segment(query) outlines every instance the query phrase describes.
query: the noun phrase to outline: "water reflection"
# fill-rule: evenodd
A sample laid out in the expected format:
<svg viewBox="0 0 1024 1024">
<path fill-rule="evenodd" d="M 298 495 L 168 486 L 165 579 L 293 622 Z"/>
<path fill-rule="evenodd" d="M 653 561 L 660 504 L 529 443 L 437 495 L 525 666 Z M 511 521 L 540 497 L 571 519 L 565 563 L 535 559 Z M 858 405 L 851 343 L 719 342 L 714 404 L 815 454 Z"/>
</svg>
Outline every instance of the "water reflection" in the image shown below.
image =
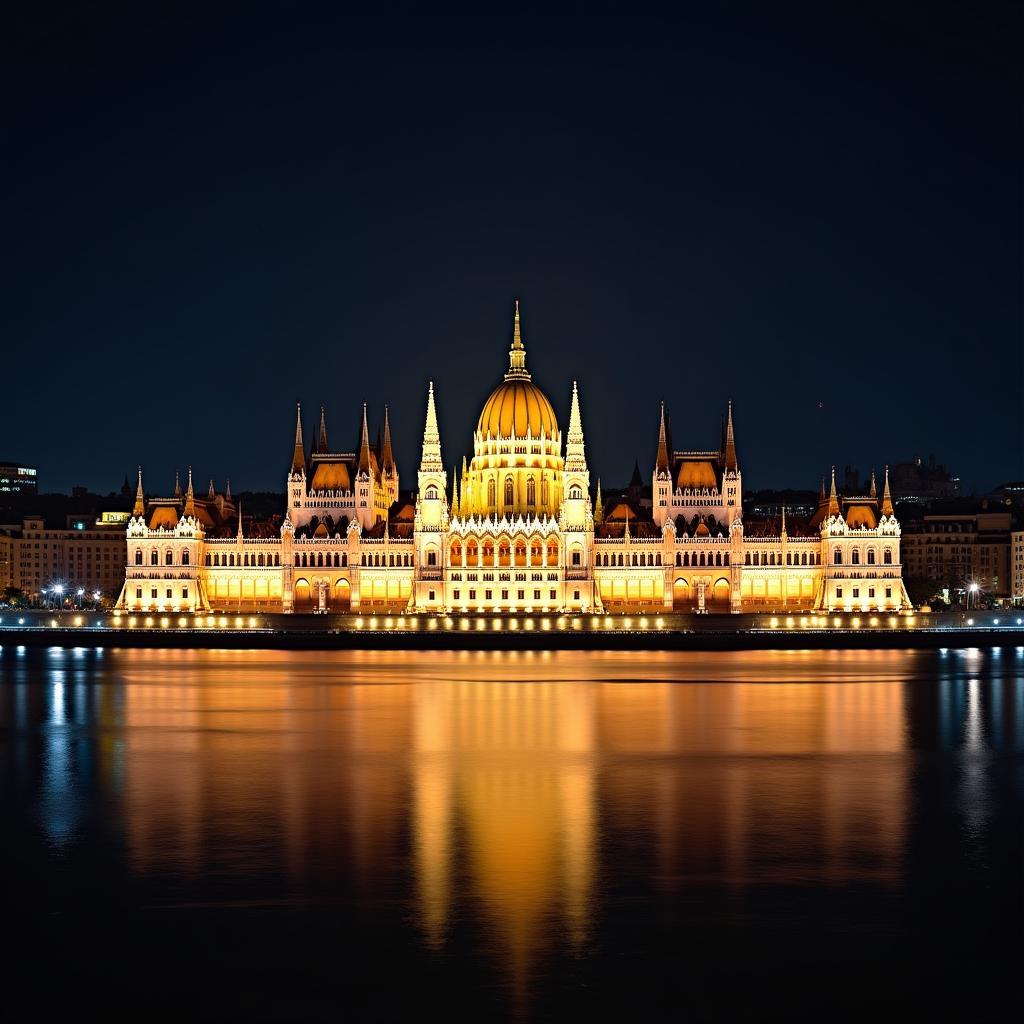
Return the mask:
<svg viewBox="0 0 1024 1024">
<path fill-rule="evenodd" d="M 598 957 L 615 919 L 718 914 L 745 919 L 764 891 L 836 891 L 850 886 L 892 896 L 908 888 L 920 751 L 951 751 L 961 767 L 956 788 L 965 854 L 982 864 L 991 839 L 993 752 L 1024 749 L 1024 653 L 772 652 L 710 655 L 611 653 L 438 653 L 132 652 L 17 654 L 3 651 L 2 724 L 15 756 L 5 758 L 4 791 L 27 791 L 49 842 L 66 847 L 88 834 L 91 819 L 109 813 L 129 877 L 148 906 L 353 906 L 382 917 L 397 909 L 425 952 L 442 956 L 467 929 L 504 977 L 515 1005 L 525 1008 L 552 962 Z"/>
</svg>

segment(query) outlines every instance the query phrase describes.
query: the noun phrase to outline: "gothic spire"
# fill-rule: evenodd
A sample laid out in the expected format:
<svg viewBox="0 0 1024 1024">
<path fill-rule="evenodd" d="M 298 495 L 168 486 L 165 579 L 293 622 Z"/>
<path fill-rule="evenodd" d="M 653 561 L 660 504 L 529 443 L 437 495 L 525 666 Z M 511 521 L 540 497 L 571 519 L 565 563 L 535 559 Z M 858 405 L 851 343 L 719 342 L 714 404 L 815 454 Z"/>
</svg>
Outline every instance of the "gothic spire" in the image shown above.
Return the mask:
<svg viewBox="0 0 1024 1024">
<path fill-rule="evenodd" d="M 875 472 L 873 468 L 871 472 L 869 496 L 872 498 L 877 498 L 877 488 L 876 483 Z"/>
<path fill-rule="evenodd" d="M 735 445 L 731 399 L 728 404 L 728 412 L 726 433 L 725 456 L 725 466 L 726 470 L 734 471 L 738 470 L 738 465 Z"/>
<path fill-rule="evenodd" d="M 670 472 L 664 402 L 661 401 L 660 416 L 659 438 L 656 463 L 656 471 L 659 473 L 664 473 L 668 474 Z"/>
<path fill-rule="evenodd" d="M 243 527 L 242 504 L 240 499 L 238 506 L 237 538 L 240 543 L 243 539 Z"/>
<path fill-rule="evenodd" d="M 393 454 L 389 421 L 389 413 L 388 406 L 385 404 L 382 462 L 382 466 L 384 473 L 388 476 L 393 476 L 396 467 Z"/>
<path fill-rule="evenodd" d="M 452 517 L 458 517 L 460 509 L 457 466 L 453 466 L 452 485 L 452 491 L 451 508 L 450 513 Z"/>
<path fill-rule="evenodd" d="M 471 513 L 471 495 L 467 494 L 466 478 L 467 476 L 467 463 L 466 456 L 463 454 L 461 480 L 461 490 L 460 513 L 463 518 L 468 517 Z"/>
<path fill-rule="evenodd" d="M 358 475 L 369 475 L 370 471 L 370 450 L 367 419 L 367 407 L 364 401 L 363 410 L 362 427 L 358 468 Z"/>
<path fill-rule="evenodd" d="M 194 493 L 192 477 L 192 467 L 188 466 L 188 483 L 185 498 L 184 515 L 190 517 L 195 517 L 195 512 Z"/>
<path fill-rule="evenodd" d="M 320 419 L 319 434 L 317 450 L 318 454 L 326 454 L 328 451 L 328 445 L 324 406 L 321 404 L 320 415 Z"/>
<path fill-rule="evenodd" d="M 837 495 L 835 476 L 835 467 L 833 464 L 831 472 L 831 485 L 829 499 L 829 504 L 828 513 L 829 517 L 840 515 L 840 508 Z"/>
<path fill-rule="evenodd" d="M 214 482 L 211 477 L 209 484 L 207 495 L 207 500 L 211 502 L 215 500 L 216 495 L 215 491 Z"/>
<path fill-rule="evenodd" d="M 226 482 L 225 501 L 227 503 L 231 503 L 232 501 L 231 487 L 230 478 L 227 478 Z"/>
<path fill-rule="evenodd" d="M 426 416 L 423 438 L 420 471 L 435 471 L 439 472 L 443 470 L 439 434 L 436 414 L 433 383 L 429 381 Z"/>
<path fill-rule="evenodd" d="M 180 500 L 182 497 L 182 492 L 180 484 L 180 479 L 178 470 L 176 468 L 175 473 L 175 485 L 173 494 L 174 498 Z"/>
<path fill-rule="evenodd" d="M 894 516 L 894 511 L 889 481 L 888 465 L 886 464 L 881 512 L 883 516 Z"/>
<path fill-rule="evenodd" d="M 603 522 L 604 517 L 600 477 L 597 483 L 596 497 L 594 509 L 594 522 L 599 525 Z"/>
<path fill-rule="evenodd" d="M 509 354 L 509 371 L 505 374 L 506 379 L 521 378 L 530 379 L 530 375 L 525 366 L 525 348 L 522 342 L 519 303 L 517 298 L 515 304 L 513 335 L 513 342 Z"/>
<path fill-rule="evenodd" d="M 781 536 L 784 537 L 786 536 L 786 507 L 784 504 L 781 511 Z"/>
<path fill-rule="evenodd" d="M 305 457 L 302 433 L 301 410 L 301 403 L 297 403 L 297 416 L 293 458 L 291 466 L 291 473 L 305 473 Z"/>
<path fill-rule="evenodd" d="M 138 468 L 138 480 L 134 506 L 133 509 L 133 516 L 139 518 L 143 517 L 145 513 L 144 495 L 143 490 L 141 464 Z"/>
<path fill-rule="evenodd" d="M 582 426 L 577 383 L 574 379 L 569 424 L 566 446 L 566 457 L 564 467 L 567 472 L 586 472 L 585 446 Z"/>
</svg>

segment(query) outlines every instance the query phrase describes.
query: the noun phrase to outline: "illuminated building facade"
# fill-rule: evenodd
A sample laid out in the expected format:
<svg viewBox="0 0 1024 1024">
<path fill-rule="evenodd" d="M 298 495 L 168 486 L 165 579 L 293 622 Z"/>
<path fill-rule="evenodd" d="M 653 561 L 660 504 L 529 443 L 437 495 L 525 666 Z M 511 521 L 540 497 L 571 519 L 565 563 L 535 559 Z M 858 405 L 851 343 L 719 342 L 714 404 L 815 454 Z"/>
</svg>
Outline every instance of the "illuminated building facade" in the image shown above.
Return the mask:
<svg viewBox="0 0 1024 1024">
<path fill-rule="evenodd" d="M 145 499 L 140 472 L 135 508 L 127 529 L 128 563 L 120 608 L 142 611 L 350 611 L 529 613 L 610 611 L 897 610 L 909 606 L 900 571 L 900 534 L 886 477 L 884 493 L 840 498 L 834 482 L 810 520 L 744 525 L 741 476 L 730 404 L 721 446 L 715 451 L 674 451 L 663 406 L 649 512 L 623 499 L 604 511 L 599 485 L 592 499 L 578 387 L 572 386 L 568 428 L 564 438 L 554 408 L 528 372 L 517 302 L 507 372 L 484 404 L 473 434 L 473 457 L 449 478 L 443 458 L 432 382 L 429 387 L 416 490 L 403 498 L 386 409 L 382 434 L 371 444 L 365 405 L 358 448 L 350 452 L 331 452 L 323 410 L 315 443 L 307 456 L 299 414 L 287 487 L 287 509 L 279 530 L 266 536 L 246 536 L 239 513 L 233 534 L 224 528 L 235 507 L 211 510 L 213 492 L 205 502 L 195 498 L 190 472 L 187 490 L 173 499 Z"/>
</svg>

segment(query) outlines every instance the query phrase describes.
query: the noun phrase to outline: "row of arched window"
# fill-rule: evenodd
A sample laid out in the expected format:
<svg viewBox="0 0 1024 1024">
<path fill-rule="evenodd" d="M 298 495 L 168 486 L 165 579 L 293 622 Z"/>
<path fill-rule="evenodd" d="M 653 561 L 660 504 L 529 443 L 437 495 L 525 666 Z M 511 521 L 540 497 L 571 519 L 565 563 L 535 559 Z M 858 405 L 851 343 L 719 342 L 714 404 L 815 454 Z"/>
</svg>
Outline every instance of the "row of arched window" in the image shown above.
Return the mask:
<svg viewBox="0 0 1024 1024">
<path fill-rule="evenodd" d="M 647 566 L 662 565 L 661 552 L 633 553 L 629 555 L 617 554 L 597 554 L 595 564 L 602 567 L 621 566 Z"/>
<path fill-rule="evenodd" d="M 495 546 L 493 541 L 485 540 L 480 548 L 476 541 L 471 539 L 466 544 L 464 562 L 462 544 L 457 540 L 453 541 L 449 550 L 449 564 L 458 566 L 467 565 L 471 566 L 478 565 L 490 566 L 494 565 Z M 537 540 L 530 545 L 530 562 L 534 565 L 543 565 L 554 566 L 558 564 L 559 556 L 558 543 L 552 539 L 547 542 L 545 559 L 545 547 Z M 498 541 L 497 551 L 498 557 L 497 566 L 508 566 L 512 564 L 512 546 L 508 540 Z M 514 556 L 514 565 L 526 566 L 527 545 L 524 540 L 515 543 Z"/>
<path fill-rule="evenodd" d="M 173 549 L 168 548 L 165 553 L 165 565 L 174 565 L 174 554 Z M 157 567 L 160 563 L 158 550 L 152 549 L 150 556 L 150 564 Z M 187 548 L 181 552 L 181 565 L 190 565 L 190 553 Z M 140 566 L 144 564 L 142 549 L 137 549 L 135 553 L 135 565 Z"/>
<path fill-rule="evenodd" d="M 235 553 L 222 553 L 206 554 L 205 564 L 220 567 L 251 567 L 280 566 L 280 554 L 251 554 L 247 552 L 236 557 Z"/>
<path fill-rule="evenodd" d="M 786 553 L 785 564 L 780 552 L 777 557 L 774 552 L 761 553 L 756 551 L 752 553 L 747 552 L 745 556 L 745 564 L 757 566 L 794 565 L 820 565 L 820 555 L 814 552 Z"/>
<path fill-rule="evenodd" d="M 729 553 L 715 552 L 714 554 L 701 551 L 698 555 L 695 551 L 692 555 L 688 552 L 676 552 L 676 566 L 728 566 L 730 562 Z"/>
<path fill-rule="evenodd" d="M 853 548 L 851 552 L 850 565 L 861 565 L 861 553 L 859 548 Z M 866 554 L 866 564 L 875 566 L 877 557 L 875 548 L 868 548 Z M 883 552 L 883 564 L 888 565 L 892 564 L 893 557 L 891 548 L 885 548 Z M 843 565 L 843 560 L 842 549 L 837 547 L 834 552 L 834 564 L 839 565 Z"/>
</svg>

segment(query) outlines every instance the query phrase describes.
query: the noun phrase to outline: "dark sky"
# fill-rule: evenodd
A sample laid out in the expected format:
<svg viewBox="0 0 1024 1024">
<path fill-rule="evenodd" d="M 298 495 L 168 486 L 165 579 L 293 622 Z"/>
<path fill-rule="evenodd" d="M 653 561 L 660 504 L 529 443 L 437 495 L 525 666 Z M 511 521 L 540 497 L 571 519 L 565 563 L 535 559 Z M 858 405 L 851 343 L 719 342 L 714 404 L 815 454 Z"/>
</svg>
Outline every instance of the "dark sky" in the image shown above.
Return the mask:
<svg viewBox="0 0 1024 1024">
<path fill-rule="evenodd" d="M 499 20 L 435 15 L 427 5 L 390 5 L 386 20 L 362 20 L 282 6 L 79 5 L 68 13 L 36 5 L 5 29 L 3 395 L 0 454 L 38 465 L 44 489 L 113 488 L 141 461 L 149 490 L 170 490 L 175 466 L 241 489 L 283 489 L 298 399 L 310 429 L 323 401 L 334 448 L 352 449 L 364 399 L 375 421 L 388 401 L 403 482 L 414 483 L 428 377 L 436 382 L 445 462 L 462 461 L 481 405 L 506 368 L 514 296 L 521 297 L 529 367 L 565 423 L 572 378 L 579 379 L 591 471 L 609 485 L 624 484 L 636 456 L 646 477 L 655 451 L 659 399 L 670 407 L 676 447 L 714 446 L 727 399 L 733 398 L 745 486 L 814 486 L 832 462 L 868 468 L 931 452 L 980 489 L 1024 474 L 1022 459 L 1022 119 L 1019 6 L 973 4 L 951 9 L 865 5 L 701 5 L 691 16 L 625 18 L 637 5 L 597 5 L 602 17 L 534 15 L 513 4 Z"/>
</svg>

